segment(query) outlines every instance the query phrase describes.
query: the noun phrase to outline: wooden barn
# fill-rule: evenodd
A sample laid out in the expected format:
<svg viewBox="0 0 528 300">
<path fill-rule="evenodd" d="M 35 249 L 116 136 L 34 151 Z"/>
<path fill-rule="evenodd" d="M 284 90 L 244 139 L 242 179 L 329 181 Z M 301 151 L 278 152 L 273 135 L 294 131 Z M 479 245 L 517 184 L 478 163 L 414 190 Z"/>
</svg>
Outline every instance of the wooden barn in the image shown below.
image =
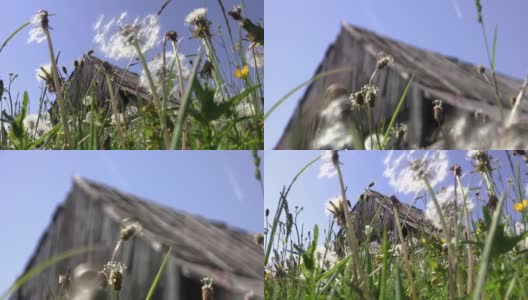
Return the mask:
<svg viewBox="0 0 528 300">
<path fill-rule="evenodd" d="M 116 190 L 100 184 L 76 177 L 65 202 L 56 209 L 51 222 L 41 238 L 25 269 L 27 271 L 52 257 L 78 247 L 93 246 L 97 247 L 96 251 L 71 258 L 54 265 L 26 283 L 10 298 L 20 300 L 33 300 L 50 299 L 50 291 L 57 292 L 59 275 L 66 274 L 68 269 L 74 272 L 76 267 L 88 264 L 99 270 L 109 261 L 116 243 L 120 238 L 120 230 L 122 219 L 131 218 L 142 225 L 142 230 L 131 239 L 125 242 L 116 259 L 128 266 L 124 272 L 120 299 L 144 299 L 168 249 L 172 246 L 172 252 L 153 299 L 201 299 L 201 278 L 208 277 L 212 279 L 216 299 L 263 299 L 263 249 L 255 240 L 254 235 L 204 218 L 173 210 Z M 251 292 L 253 296 L 245 298 Z"/>
<path fill-rule="evenodd" d="M 343 68 L 348 68 L 345 72 L 335 73 L 317 80 L 308 86 L 275 149 L 313 149 L 313 140 L 317 133 L 320 113 L 337 97 L 357 91 L 368 82 L 376 66 L 378 54 L 383 53 L 393 56 L 393 62 L 378 72 L 373 82 L 379 89 L 374 110 L 374 124 L 388 123 L 412 74 L 414 78 L 397 121 L 407 125 L 407 147 L 422 148 L 457 148 L 444 139 L 433 116 L 434 99 L 443 100 L 443 125 L 448 133 L 458 120 L 466 122 L 460 132 L 472 132 L 481 125 L 491 129 L 499 127 L 500 116 L 493 90 L 475 65 L 463 62 L 457 59 L 408 45 L 355 26 L 343 24 L 336 41 L 327 50 L 322 62 L 316 70 L 315 75 L 325 72 Z M 506 117 L 512 110 L 512 97 L 518 96 L 523 82 L 497 73 L 497 85 Z M 528 97 L 524 94 L 515 123 L 502 133 L 495 133 L 499 137 L 519 136 L 528 141 L 528 108 L 526 104 Z M 357 111 L 351 112 L 348 110 L 343 116 L 359 122 Z M 368 135 L 367 117 L 363 117 L 363 137 Z M 491 78 L 490 72 L 485 70 L 487 78 Z M 482 134 L 489 139 L 491 134 Z M 351 144 L 345 148 L 354 148 Z M 522 145 L 516 145 L 507 144 L 511 147 Z"/>
<path fill-rule="evenodd" d="M 352 209 L 351 213 L 352 215 L 357 238 L 361 241 L 365 239 L 364 228 L 372 223 L 372 229 L 371 240 L 380 242 L 383 238 L 383 232 L 385 225 L 389 234 L 389 240 L 392 242 L 399 241 L 393 209 L 393 205 L 398 205 L 399 217 L 402 224 L 402 230 L 405 237 L 418 237 L 422 234 L 430 234 L 433 230 L 432 225 L 425 219 L 425 215 L 423 210 L 399 201 L 395 196 L 388 197 L 376 191 L 369 189 L 359 197 L 361 198 Z"/>
</svg>

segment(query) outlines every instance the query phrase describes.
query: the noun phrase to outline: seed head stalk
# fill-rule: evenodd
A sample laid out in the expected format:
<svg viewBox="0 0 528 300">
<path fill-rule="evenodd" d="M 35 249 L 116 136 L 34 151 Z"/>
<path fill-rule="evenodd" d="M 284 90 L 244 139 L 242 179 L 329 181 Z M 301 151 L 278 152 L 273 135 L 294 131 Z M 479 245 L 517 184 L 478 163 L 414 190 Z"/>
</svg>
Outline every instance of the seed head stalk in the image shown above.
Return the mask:
<svg viewBox="0 0 528 300">
<path fill-rule="evenodd" d="M 55 90 L 59 104 L 59 109 L 63 125 L 66 144 L 66 149 L 73 149 L 74 146 L 68 122 L 68 117 L 62 90 L 61 86 L 59 82 L 59 76 L 57 70 L 57 65 L 55 60 L 55 56 L 53 47 L 51 37 L 48 26 L 42 26 L 43 32 L 45 33 L 48 44 L 49 51 L 51 64 L 52 68 L 52 74 Z"/>
<path fill-rule="evenodd" d="M 175 40 L 171 40 L 172 47 L 175 54 L 176 64 L 178 73 L 178 77 L 180 88 L 181 93 L 182 97 L 185 93 L 184 84 L 183 74 L 181 64 L 179 57 L 179 52 L 176 41 Z M 187 146 L 187 140 L 188 124 L 187 120 L 184 120 L 184 123 L 182 129 L 182 150 L 186 150 Z"/>
<path fill-rule="evenodd" d="M 349 242 L 350 248 L 352 255 L 352 263 L 351 267 L 353 269 L 355 276 L 354 276 L 357 281 L 357 286 L 360 287 L 364 284 L 364 288 L 363 292 L 365 296 L 369 294 L 368 289 L 367 279 L 364 272 L 359 255 L 359 250 L 358 241 L 355 234 L 354 226 L 351 219 L 349 215 L 347 204 L 345 187 L 341 170 L 339 165 L 338 152 L 334 150 L 332 153 L 332 160 L 334 168 L 336 169 L 339 180 L 341 194 L 342 200 L 342 204 L 345 208 L 345 218 L 347 231 L 346 234 Z"/>
<path fill-rule="evenodd" d="M 445 239 L 448 247 L 448 279 L 449 299 L 451 300 L 455 299 L 457 294 L 456 290 L 457 288 L 455 282 L 455 272 L 454 251 L 450 236 L 450 230 L 443 215 L 442 210 L 438 201 L 430 184 L 428 179 L 424 176 L 423 180 L 427 187 L 439 216 L 444 234 Z"/>
<path fill-rule="evenodd" d="M 121 149 L 126 149 L 126 142 L 121 125 L 121 120 L 118 109 L 117 102 L 114 91 L 113 89 L 112 80 L 109 73 L 105 70 L 105 76 L 108 88 L 110 93 L 111 103 L 112 110 L 115 118 L 114 118 L 118 134 L 119 140 L 121 145 Z"/>
<path fill-rule="evenodd" d="M 463 196 L 464 202 L 465 226 L 465 232 L 467 243 L 468 241 L 467 248 L 468 257 L 467 284 L 467 294 L 469 294 L 473 288 L 473 251 L 471 242 L 470 221 L 469 212 L 468 212 L 466 199 L 467 195 L 465 195 L 463 188 L 461 188 L 462 198 Z M 461 179 L 459 174 L 455 176 L 458 186 L 462 187 L 462 184 Z"/>
<path fill-rule="evenodd" d="M 222 92 L 222 87 L 226 86 L 225 85 L 221 76 L 220 73 L 219 65 L 217 59 L 213 46 L 211 38 L 209 36 L 202 38 L 203 43 L 206 50 L 206 54 L 209 59 L 213 65 L 213 78 L 217 86 L 218 90 Z"/>
<path fill-rule="evenodd" d="M 393 203 L 393 210 L 399 237 L 405 263 L 406 271 L 410 286 L 411 286 L 412 299 L 414 300 L 418 299 L 415 285 L 414 280 L 412 274 L 411 264 L 408 255 L 409 255 L 406 242 L 404 238 L 399 215 L 399 208 L 397 203 Z"/>
<path fill-rule="evenodd" d="M 162 133 L 164 137 L 164 141 L 165 147 L 169 147 L 170 143 L 170 138 L 166 122 L 165 109 L 162 105 L 155 85 L 147 63 L 145 57 L 141 51 L 138 42 L 134 39 L 132 42 L 135 49 L 137 53 L 141 63 L 145 71 L 153 96 L 155 105 L 158 111 L 161 123 L 162 129 Z"/>
</svg>

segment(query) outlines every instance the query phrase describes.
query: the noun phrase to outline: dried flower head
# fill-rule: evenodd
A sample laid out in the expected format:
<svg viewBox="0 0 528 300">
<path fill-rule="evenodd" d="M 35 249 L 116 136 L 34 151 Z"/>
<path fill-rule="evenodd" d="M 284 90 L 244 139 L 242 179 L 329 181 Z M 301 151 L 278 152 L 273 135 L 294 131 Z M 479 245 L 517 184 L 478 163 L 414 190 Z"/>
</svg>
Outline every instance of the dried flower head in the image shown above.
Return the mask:
<svg viewBox="0 0 528 300">
<path fill-rule="evenodd" d="M 178 36 L 176 31 L 169 31 L 165 33 L 166 40 L 167 38 L 168 40 L 173 42 L 177 42 L 177 40 Z"/>
<path fill-rule="evenodd" d="M 382 52 L 383 53 L 379 53 L 377 59 L 377 69 L 380 70 L 382 69 L 392 62 L 393 60 L 392 56 L 386 54 Z"/>
<path fill-rule="evenodd" d="M 132 219 L 128 218 L 123 220 L 122 221 L 120 233 L 120 239 L 124 241 L 128 240 L 133 236 L 139 233 L 142 229 L 142 225 L 138 222 Z"/>
<path fill-rule="evenodd" d="M 442 101 L 437 99 L 433 101 L 434 107 L 433 106 L 434 120 L 438 123 L 436 124 L 440 124 L 442 122 L 443 118 L 443 112 Z"/>
<path fill-rule="evenodd" d="M 483 65 L 479 65 L 478 64 L 477 69 L 480 74 L 484 74 L 486 70 L 484 66 Z"/>
<path fill-rule="evenodd" d="M 350 94 L 349 99 L 353 108 L 360 106 L 362 106 L 365 102 L 365 98 L 362 90 Z"/>
<path fill-rule="evenodd" d="M 491 165 L 491 156 L 488 155 L 486 151 L 480 150 L 471 150 L 467 151 L 466 156 L 469 159 L 474 160 L 474 167 L 475 171 L 483 173 L 486 173 L 492 170 Z"/>
<path fill-rule="evenodd" d="M 159 23 L 159 19 L 157 15 L 148 15 L 141 19 L 137 18 L 132 22 L 125 20 L 127 16 L 127 12 L 123 12 L 119 18 L 113 18 L 107 23 L 103 25 L 104 16 L 101 16 L 94 27 L 96 33 L 94 40 L 99 46 L 101 50 L 107 57 L 117 59 L 128 59 L 137 55 L 136 51 L 133 43 L 137 43 L 142 54 L 148 51 L 158 44 L 160 27 Z"/>
<path fill-rule="evenodd" d="M 213 281 L 211 278 L 207 277 L 206 277 L 202 279 L 201 278 L 202 286 L 202 300 L 209 300 L 213 299 Z"/>
<path fill-rule="evenodd" d="M 256 243 L 260 246 L 263 247 L 264 245 L 264 236 L 261 234 L 255 234 L 254 238 Z"/>
<path fill-rule="evenodd" d="M 371 107 L 371 108 L 375 107 L 375 103 L 376 99 L 377 89 L 374 85 L 368 84 L 362 87 L 362 94 L 364 95 L 365 103 Z"/>
<path fill-rule="evenodd" d="M 111 261 L 106 264 L 105 264 L 103 268 L 103 272 L 106 276 L 108 280 L 108 285 L 110 285 L 114 290 L 118 291 L 122 289 L 123 274 L 126 269 L 126 265 L 123 264 L 119 262 Z"/>
</svg>

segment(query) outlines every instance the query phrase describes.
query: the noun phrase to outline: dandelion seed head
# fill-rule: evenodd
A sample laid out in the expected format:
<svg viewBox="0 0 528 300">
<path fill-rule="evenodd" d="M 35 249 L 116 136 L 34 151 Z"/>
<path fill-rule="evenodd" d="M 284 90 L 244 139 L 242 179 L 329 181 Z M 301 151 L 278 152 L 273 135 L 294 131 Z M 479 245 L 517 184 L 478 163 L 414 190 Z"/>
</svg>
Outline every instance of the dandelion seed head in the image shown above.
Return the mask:
<svg viewBox="0 0 528 300">
<path fill-rule="evenodd" d="M 52 68 L 51 64 L 44 64 L 35 70 L 35 72 L 37 81 L 42 82 L 47 82 L 47 81 L 52 75 Z"/>
<path fill-rule="evenodd" d="M 264 66 L 264 49 L 263 45 L 258 47 L 252 48 L 251 47 L 247 49 L 246 54 L 246 61 L 250 67 L 254 68 L 263 68 Z"/>
<path fill-rule="evenodd" d="M 104 23 L 104 16 L 100 16 L 94 27 L 95 32 L 94 41 L 105 55 L 110 58 L 117 59 L 127 59 L 137 56 L 133 43 L 137 42 L 142 53 L 147 52 L 159 43 L 160 24 L 158 16 L 154 15 L 148 15 L 140 19 L 138 18 L 131 22 L 125 20 L 128 14 L 124 12 L 117 18 L 112 18 L 108 23 Z"/>
<path fill-rule="evenodd" d="M 382 139 L 380 138 L 375 134 L 371 134 L 365 139 L 364 146 L 365 150 L 380 150 L 380 144 L 378 143 L 381 143 Z"/>
<path fill-rule="evenodd" d="M 338 209 L 342 209 L 343 207 L 343 202 L 341 197 L 333 197 L 329 199 L 328 199 L 325 204 L 325 214 L 328 216 L 335 216 L 337 212 L 336 213 L 336 208 Z"/>
<path fill-rule="evenodd" d="M 333 151 L 329 150 L 324 150 L 321 159 L 323 163 L 320 167 L 319 171 L 318 178 L 327 178 L 329 179 L 337 175 L 337 171 L 334 166 L 332 161 L 333 155 Z"/>
<path fill-rule="evenodd" d="M 173 62 L 175 62 L 176 56 L 175 52 L 171 51 L 166 53 L 165 66 L 163 64 L 163 59 L 162 55 L 158 55 L 147 64 L 152 76 L 156 90 L 159 95 L 163 95 L 163 70 L 165 70 L 165 79 L 167 86 L 171 86 L 170 95 L 176 98 L 179 98 L 180 87 L 178 74 L 177 63 L 174 64 L 175 68 L 171 69 Z M 178 59 L 181 65 L 182 75 L 184 81 L 182 85 L 186 86 L 186 81 L 190 75 L 190 67 L 186 60 L 185 56 L 181 54 L 178 54 Z M 140 85 L 142 86 L 152 93 L 152 90 L 145 71 L 143 70 L 140 76 Z"/>
<path fill-rule="evenodd" d="M 395 151 L 390 151 L 384 161 L 385 169 L 383 175 L 389 179 L 389 183 L 396 191 L 406 194 L 421 192 L 427 188 L 423 180 L 425 177 L 429 182 L 432 187 L 433 187 L 445 179 L 448 173 L 449 165 L 446 152 L 442 151 L 425 152 L 422 156 L 415 150 L 402 152 L 398 157 Z"/>
<path fill-rule="evenodd" d="M 185 23 L 190 24 L 196 24 L 196 23 L 205 19 L 207 14 L 207 9 L 205 8 L 197 8 L 193 10 L 186 16 L 185 21 Z"/>
<path fill-rule="evenodd" d="M 24 118 L 23 123 L 25 129 L 31 137 L 33 136 L 38 139 L 39 138 L 50 130 L 51 130 L 51 124 L 48 118 L 44 115 L 39 116 L 38 114 L 29 114 Z"/>
<path fill-rule="evenodd" d="M 321 245 L 318 245 L 314 253 L 314 257 L 316 261 L 317 265 L 320 269 L 328 270 L 332 268 L 338 260 L 337 254 L 333 251 Z"/>
<path fill-rule="evenodd" d="M 30 23 L 35 27 L 30 30 L 29 35 L 27 42 L 28 43 L 36 42 L 37 44 L 43 42 L 46 38 L 45 31 L 44 33 L 44 28 L 48 28 L 48 12 L 44 10 L 40 10 L 31 18 Z"/>
<path fill-rule="evenodd" d="M 438 202 L 445 220 L 449 223 L 450 219 L 452 224 L 456 217 L 460 212 L 461 209 L 464 209 L 464 198 L 462 197 L 461 188 L 457 187 L 456 203 L 455 200 L 455 190 L 453 185 L 449 186 L 449 187 L 441 189 L 435 196 Z M 441 228 L 441 222 L 439 213 L 435 206 L 432 200 L 428 202 L 425 213 L 427 219 L 431 221 L 437 228 Z M 474 208 L 474 204 L 472 200 L 467 196 L 466 203 L 468 212 L 471 212 Z M 468 189 L 463 187 L 464 195 L 468 195 Z"/>
<path fill-rule="evenodd" d="M 313 148 L 318 149 L 342 149 L 349 148 L 353 142 L 353 138 L 347 130 L 345 125 L 341 122 L 337 122 L 329 127 L 323 129 L 321 132 L 313 142 Z"/>
</svg>

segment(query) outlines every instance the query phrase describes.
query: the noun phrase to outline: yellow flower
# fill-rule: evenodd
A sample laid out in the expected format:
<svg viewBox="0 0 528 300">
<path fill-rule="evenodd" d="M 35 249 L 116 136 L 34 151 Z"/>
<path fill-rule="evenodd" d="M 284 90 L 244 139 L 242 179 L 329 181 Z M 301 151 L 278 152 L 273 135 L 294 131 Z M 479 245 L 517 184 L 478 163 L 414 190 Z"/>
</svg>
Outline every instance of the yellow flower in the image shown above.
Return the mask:
<svg viewBox="0 0 528 300">
<path fill-rule="evenodd" d="M 525 211 L 528 207 L 528 200 L 525 199 L 521 201 L 523 202 L 516 203 L 513 205 L 513 209 L 516 211 L 521 213 Z"/>
<path fill-rule="evenodd" d="M 234 75 L 238 78 L 243 79 L 247 77 L 249 73 L 249 68 L 247 64 L 240 69 L 237 68 L 235 71 Z"/>
</svg>

